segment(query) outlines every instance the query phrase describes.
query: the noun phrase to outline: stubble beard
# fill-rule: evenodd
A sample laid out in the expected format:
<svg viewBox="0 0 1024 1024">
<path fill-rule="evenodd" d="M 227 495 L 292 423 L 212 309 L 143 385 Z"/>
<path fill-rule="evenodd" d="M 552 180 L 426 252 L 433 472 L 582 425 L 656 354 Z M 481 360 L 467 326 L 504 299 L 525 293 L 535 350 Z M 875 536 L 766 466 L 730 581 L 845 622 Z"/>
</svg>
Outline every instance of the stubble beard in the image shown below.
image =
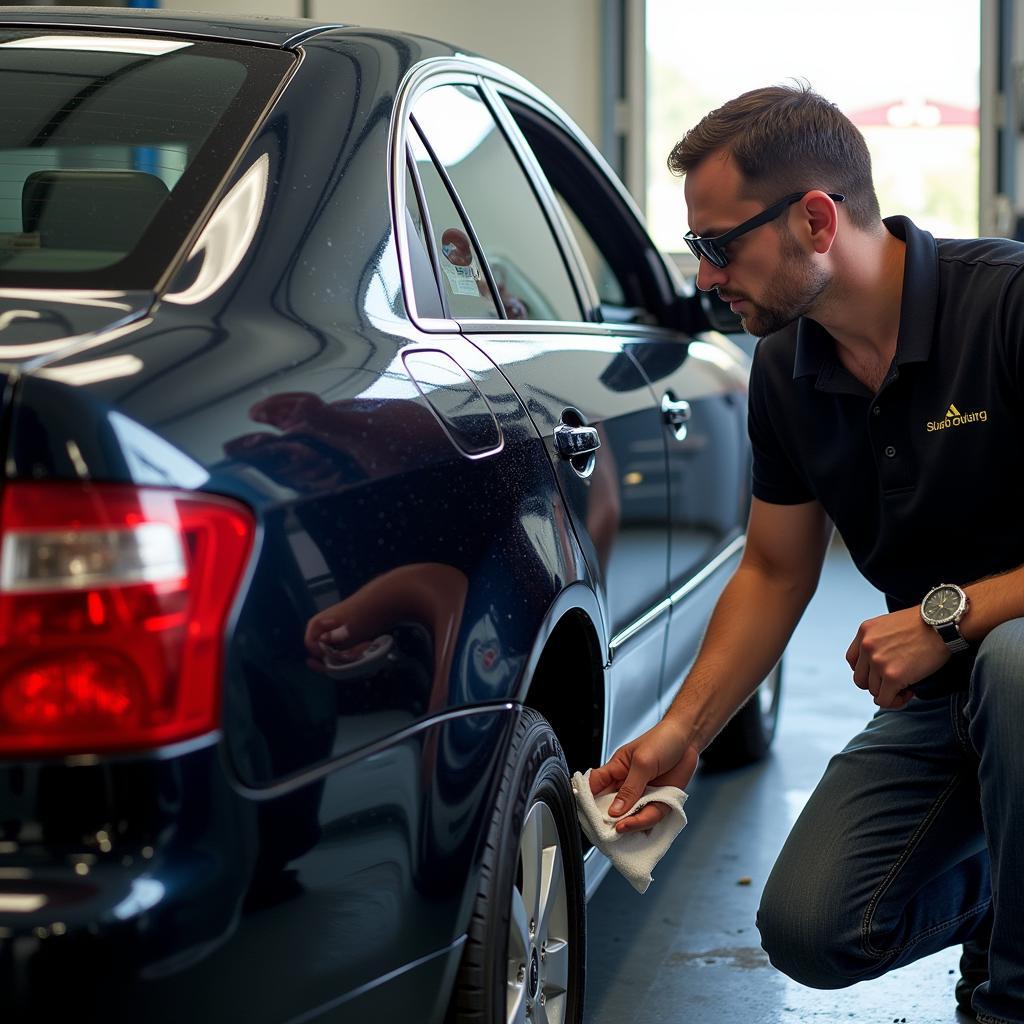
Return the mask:
<svg viewBox="0 0 1024 1024">
<path fill-rule="evenodd" d="M 747 300 L 753 308 L 750 313 L 740 315 L 742 328 L 754 337 L 763 337 L 781 330 L 802 316 L 808 314 L 826 290 L 830 282 L 828 274 L 807 256 L 787 229 L 783 234 L 779 269 L 766 286 L 763 298 L 758 302 Z"/>
</svg>

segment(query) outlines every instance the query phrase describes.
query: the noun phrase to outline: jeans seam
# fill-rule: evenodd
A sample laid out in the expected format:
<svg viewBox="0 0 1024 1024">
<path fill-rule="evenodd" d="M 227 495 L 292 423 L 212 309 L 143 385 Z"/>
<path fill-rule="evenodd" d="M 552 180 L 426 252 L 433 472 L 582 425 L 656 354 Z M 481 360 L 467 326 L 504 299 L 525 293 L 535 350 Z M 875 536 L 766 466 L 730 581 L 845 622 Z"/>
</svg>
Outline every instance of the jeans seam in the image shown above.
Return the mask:
<svg viewBox="0 0 1024 1024">
<path fill-rule="evenodd" d="M 967 696 L 965 695 L 963 707 L 960 706 L 959 694 L 953 694 L 950 701 L 951 722 L 956 739 L 964 753 L 969 755 L 974 753 L 966 727 L 964 711 L 967 701 Z"/>
<path fill-rule="evenodd" d="M 897 954 L 929 935 L 961 922 L 977 912 L 978 907 L 965 911 L 951 919 L 931 926 L 927 929 L 911 937 L 903 944 L 892 949 L 880 950 L 873 945 L 870 935 L 874 914 L 879 903 L 942 808 L 961 781 L 960 775 L 954 775 L 932 806 L 907 843 L 892 867 L 869 901 L 862 921 L 861 932 L 862 947 L 866 955 L 879 959 L 892 954 Z M 986 900 L 984 906 L 991 901 Z"/>
</svg>

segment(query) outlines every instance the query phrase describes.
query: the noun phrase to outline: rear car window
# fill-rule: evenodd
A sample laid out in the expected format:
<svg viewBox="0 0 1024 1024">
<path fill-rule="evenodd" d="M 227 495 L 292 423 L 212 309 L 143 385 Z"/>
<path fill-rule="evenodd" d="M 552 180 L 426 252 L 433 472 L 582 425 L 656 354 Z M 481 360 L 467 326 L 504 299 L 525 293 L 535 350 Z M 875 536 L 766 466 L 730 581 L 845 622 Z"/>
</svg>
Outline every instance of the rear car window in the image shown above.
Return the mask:
<svg viewBox="0 0 1024 1024">
<path fill-rule="evenodd" d="M 0 286 L 152 288 L 167 268 L 295 60 L 291 54 L 269 48 L 157 36 L 46 31 L 0 31 L 0 209 Z"/>
</svg>

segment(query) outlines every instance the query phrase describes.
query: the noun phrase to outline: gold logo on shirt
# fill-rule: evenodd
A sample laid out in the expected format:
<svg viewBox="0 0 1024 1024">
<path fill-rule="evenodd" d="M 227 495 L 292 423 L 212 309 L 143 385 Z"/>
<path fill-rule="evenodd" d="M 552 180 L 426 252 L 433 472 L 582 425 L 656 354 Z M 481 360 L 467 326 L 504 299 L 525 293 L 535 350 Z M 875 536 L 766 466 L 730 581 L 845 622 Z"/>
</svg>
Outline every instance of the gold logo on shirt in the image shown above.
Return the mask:
<svg viewBox="0 0 1024 1024">
<path fill-rule="evenodd" d="M 988 416 L 987 410 L 981 410 L 961 413 L 955 404 L 950 403 L 944 419 L 937 421 L 929 421 L 926 426 L 928 433 L 969 424 L 981 422 L 987 422 Z"/>
</svg>

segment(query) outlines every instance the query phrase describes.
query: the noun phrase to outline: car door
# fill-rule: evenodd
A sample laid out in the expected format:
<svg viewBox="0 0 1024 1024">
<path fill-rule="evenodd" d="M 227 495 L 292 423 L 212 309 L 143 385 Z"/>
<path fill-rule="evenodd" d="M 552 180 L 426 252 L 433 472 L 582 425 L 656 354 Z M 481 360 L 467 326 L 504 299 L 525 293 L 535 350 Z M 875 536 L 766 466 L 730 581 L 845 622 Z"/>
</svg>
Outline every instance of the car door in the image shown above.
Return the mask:
<svg viewBox="0 0 1024 1024">
<path fill-rule="evenodd" d="M 669 574 L 670 615 L 660 709 L 666 708 L 696 654 L 707 617 L 741 551 L 749 497 L 745 415 L 747 357 L 723 336 L 713 333 L 691 336 L 680 330 L 683 286 L 653 245 L 627 195 L 588 143 L 533 95 L 498 84 L 497 91 L 539 165 L 599 297 L 595 319 L 616 334 L 622 346 L 642 370 L 660 412 L 660 437 L 666 452 L 670 513 Z"/>
<path fill-rule="evenodd" d="M 661 417 L 640 367 L 616 333 L 587 320 L 593 297 L 580 289 L 578 274 L 570 268 L 532 183 L 474 76 L 449 75 L 429 81 L 413 102 L 408 137 L 447 303 L 466 336 L 505 372 L 545 439 L 571 523 L 586 557 L 616 654 L 607 699 L 607 742 L 614 746 L 652 724 L 657 714 L 658 686 L 667 620 L 668 494 Z"/>
</svg>

